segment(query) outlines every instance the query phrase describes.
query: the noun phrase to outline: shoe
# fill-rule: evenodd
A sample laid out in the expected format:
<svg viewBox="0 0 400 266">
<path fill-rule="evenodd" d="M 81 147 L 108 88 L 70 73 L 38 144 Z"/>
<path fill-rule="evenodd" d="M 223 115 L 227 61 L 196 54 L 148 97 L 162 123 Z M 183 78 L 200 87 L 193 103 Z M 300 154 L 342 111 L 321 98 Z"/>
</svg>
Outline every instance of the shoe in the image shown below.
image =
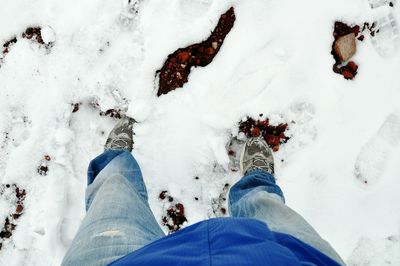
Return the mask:
<svg viewBox="0 0 400 266">
<path fill-rule="evenodd" d="M 104 148 L 105 151 L 110 150 L 127 150 L 131 152 L 133 148 L 133 130 L 132 132 L 133 125 L 136 121 L 134 119 L 127 117 L 125 117 L 120 120 L 113 129 L 110 133 L 108 137 L 105 145 Z"/>
<path fill-rule="evenodd" d="M 251 171 L 257 170 L 261 170 L 274 175 L 274 161 L 273 157 L 272 152 L 267 143 L 261 138 L 257 137 L 258 138 L 252 138 L 248 139 L 243 149 L 240 161 L 240 168 L 243 175 L 244 175 Z"/>
</svg>

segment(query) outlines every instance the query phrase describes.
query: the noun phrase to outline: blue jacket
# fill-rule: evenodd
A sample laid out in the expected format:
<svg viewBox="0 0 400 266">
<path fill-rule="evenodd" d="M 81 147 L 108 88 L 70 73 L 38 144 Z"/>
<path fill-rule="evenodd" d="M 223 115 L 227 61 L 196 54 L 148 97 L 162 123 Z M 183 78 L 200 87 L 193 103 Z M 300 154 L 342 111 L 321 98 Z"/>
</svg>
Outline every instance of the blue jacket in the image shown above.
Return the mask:
<svg viewBox="0 0 400 266">
<path fill-rule="evenodd" d="M 206 265 L 215 266 L 238 266 L 248 265 L 254 266 L 261 265 L 265 266 L 270 265 L 276 266 L 283 265 L 287 266 L 340 265 L 319 251 L 290 235 L 270 231 L 264 223 L 253 219 L 235 218 L 220 218 L 205 221 L 195 224 L 147 245 L 110 264 L 111 266 L 145 265 L 158 266 L 181 265 L 202 266 Z"/>
</svg>

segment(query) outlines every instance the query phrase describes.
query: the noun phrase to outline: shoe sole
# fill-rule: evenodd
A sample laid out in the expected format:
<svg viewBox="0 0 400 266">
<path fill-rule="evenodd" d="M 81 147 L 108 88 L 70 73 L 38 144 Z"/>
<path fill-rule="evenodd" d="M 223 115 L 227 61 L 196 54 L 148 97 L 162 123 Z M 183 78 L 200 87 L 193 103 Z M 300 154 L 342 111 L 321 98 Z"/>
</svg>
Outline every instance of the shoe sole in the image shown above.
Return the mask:
<svg viewBox="0 0 400 266">
<path fill-rule="evenodd" d="M 245 150 L 247 143 L 248 142 L 246 142 L 243 147 L 242 151 L 241 152 L 239 163 L 240 167 L 240 171 L 243 176 L 244 174 L 243 165 L 243 161 Z"/>
</svg>

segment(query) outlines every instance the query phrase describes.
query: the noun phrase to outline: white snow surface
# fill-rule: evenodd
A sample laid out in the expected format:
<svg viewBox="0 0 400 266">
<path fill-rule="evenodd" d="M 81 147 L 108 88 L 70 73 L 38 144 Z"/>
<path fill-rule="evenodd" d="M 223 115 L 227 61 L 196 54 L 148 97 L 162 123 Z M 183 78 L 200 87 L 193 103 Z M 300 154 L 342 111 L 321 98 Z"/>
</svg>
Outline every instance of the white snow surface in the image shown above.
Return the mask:
<svg viewBox="0 0 400 266">
<path fill-rule="evenodd" d="M 157 196 L 165 189 L 178 201 L 184 204 L 189 225 L 215 215 L 212 206 L 213 199 L 218 198 L 225 183 L 233 184 L 240 176 L 229 171 L 225 145 L 237 129 L 237 123 L 248 115 L 255 117 L 262 113 L 276 123 L 289 121 L 289 131 L 292 137 L 275 155 L 277 181 L 284 191 L 288 205 L 305 217 L 350 265 L 400 265 L 400 146 L 394 144 L 386 154 L 385 167 L 371 185 L 360 183 L 355 176 L 354 168 L 360 151 L 373 139 L 388 116 L 400 110 L 400 52 L 386 58 L 379 56 L 368 38 L 359 45 L 354 59 L 359 65 L 359 75 L 351 82 L 332 72 L 334 60 L 331 55 L 333 24 L 338 19 L 352 24 L 371 20 L 375 16 L 367 0 L 292 1 L 286 0 L 231 0 L 223 1 L 201 0 L 145 0 L 128 4 L 128 0 L 107 1 L 103 0 L 38 1 L 2 0 L 0 12 L 0 44 L 18 35 L 18 41 L 0 63 L 0 180 L 2 184 L 17 184 L 27 191 L 24 210 L 11 239 L 4 242 L 0 255 L 0 265 L 59 265 L 84 215 L 84 196 L 87 166 L 91 159 L 101 153 L 107 135 L 117 120 L 99 115 L 100 109 L 120 108 L 140 122 L 135 126 L 135 145 L 133 153 L 140 165 L 148 188 L 150 205 L 159 223 L 166 208 Z M 185 87 L 157 98 L 155 73 L 163 64 L 167 56 L 178 48 L 199 42 L 208 37 L 220 17 L 230 6 L 234 6 L 237 19 L 218 54 L 207 68 L 194 68 Z M 45 42 L 54 42 L 50 49 L 19 36 L 29 26 L 45 27 Z M 36 172 L 45 154 L 51 157 L 48 174 L 44 177 Z M 0 199 L 0 223 L 14 207 Z M 391 9 L 395 18 L 400 22 L 400 6 Z M 73 113 L 71 104 L 82 102 L 79 111 Z M 98 103 L 98 109 L 90 105 L 93 101 Z M 374 155 L 364 157 L 374 161 Z"/>
</svg>

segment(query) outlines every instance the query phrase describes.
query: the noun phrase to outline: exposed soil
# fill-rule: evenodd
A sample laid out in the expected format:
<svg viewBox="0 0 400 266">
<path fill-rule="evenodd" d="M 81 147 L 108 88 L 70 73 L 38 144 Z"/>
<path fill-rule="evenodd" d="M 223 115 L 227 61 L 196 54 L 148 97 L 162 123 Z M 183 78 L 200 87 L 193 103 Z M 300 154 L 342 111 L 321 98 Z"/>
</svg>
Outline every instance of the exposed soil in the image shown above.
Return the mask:
<svg viewBox="0 0 400 266">
<path fill-rule="evenodd" d="M 337 39 L 348 34 L 353 33 L 355 34 L 357 40 L 361 42 L 364 41 L 366 32 L 370 34 L 371 37 L 374 37 L 376 32 L 375 29 L 376 24 L 374 23 L 371 24 L 367 22 L 362 25 L 362 28 L 358 25 L 350 26 L 345 23 L 339 21 L 335 21 L 334 30 L 333 34 L 334 40 L 332 44 L 332 48 L 331 53 L 335 60 L 335 64 L 333 66 L 333 71 L 338 74 L 342 75 L 345 79 L 350 80 L 354 79 L 358 72 L 358 65 L 354 61 L 342 62 L 339 57 L 334 48 L 335 43 Z"/>
<path fill-rule="evenodd" d="M 107 116 L 118 119 L 121 119 L 123 115 L 122 110 L 118 108 L 113 108 L 105 110 L 107 111 L 102 111 L 100 105 L 96 99 L 92 99 L 89 103 L 90 106 L 95 109 L 99 110 L 99 115 L 102 116 Z M 79 109 L 80 104 L 76 105 L 75 103 L 74 108 L 74 110 L 77 109 L 76 111 L 80 110 Z"/>
<path fill-rule="evenodd" d="M 236 19 L 233 6 L 226 13 L 222 14 L 216 27 L 209 38 L 200 43 L 191 45 L 185 48 L 181 48 L 169 55 L 162 68 L 156 72 L 159 74 L 159 88 L 156 96 L 161 96 L 162 94 L 166 94 L 175 89 L 183 87 L 184 84 L 188 82 L 188 77 L 191 71 L 191 67 L 206 66 L 211 63 L 214 58 L 219 51 L 223 43 L 226 36 L 232 28 Z"/>
<path fill-rule="evenodd" d="M 347 64 L 343 64 L 343 63 L 336 52 L 334 48 L 335 43 L 337 39 L 348 34 L 353 33 L 355 34 L 356 38 L 357 38 L 360 31 L 360 27 L 357 25 L 351 27 L 346 24 L 342 22 L 336 21 L 334 26 L 334 30 L 333 34 L 334 38 L 334 42 L 332 44 L 332 49 L 331 53 L 333 56 L 335 60 L 335 64 L 333 66 L 333 71 L 338 74 L 342 74 L 345 79 L 354 79 L 354 78 L 357 74 L 358 66 L 352 61 L 351 61 Z M 351 64 L 351 67 L 348 67 L 348 64 Z"/>
<path fill-rule="evenodd" d="M 161 220 L 163 225 L 167 227 L 170 233 L 177 231 L 182 227 L 185 222 L 187 222 L 187 219 L 185 215 L 185 209 L 183 204 L 181 203 L 175 203 L 173 197 L 169 195 L 168 191 L 162 191 L 159 195 L 159 199 L 166 202 L 171 205 L 167 208 L 166 213 L 166 215 L 162 216 Z"/>
<path fill-rule="evenodd" d="M 15 210 L 7 217 L 6 217 L 2 228 L 0 234 L 0 250 L 2 249 L 3 243 L 5 240 L 11 238 L 13 232 L 16 228 L 17 224 L 17 220 L 20 218 L 23 213 L 24 207 L 24 201 L 26 196 L 26 192 L 25 190 L 20 188 L 16 185 L 15 184 L 9 185 L 11 184 L 0 185 L 0 196 L 4 194 L 8 190 L 12 190 L 15 192 L 16 202 Z"/>
<path fill-rule="evenodd" d="M 41 32 L 41 28 L 39 27 L 29 27 L 23 32 L 22 37 L 27 39 L 34 40 L 40 44 L 45 44 L 42 37 Z"/>
<path fill-rule="evenodd" d="M 8 53 L 10 48 L 13 44 L 17 43 L 17 39 L 18 38 L 14 37 L 8 41 L 6 41 L 3 45 L 3 50 L 2 52 L 4 57 L 7 53 Z"/>
<path fill-rule="evenodd" d="M 43 40 L 41 33 L 41 27 L 28 27 L 21 35 L 22 38 L 28 39 L 36 42 L 46 47 L 46 49 L 53 47 L 53 43 L 50 43 L 46 44 Z M 10 51 L 11 48 L 13 44 L 17 43 L 18 39 L 18 37 L 14 37 L 4 43 L 3 45 L 2 54 L 0 54 L 0 59 L 5 57 Z"/>
<path fill-rule="evenodd" d="M 116 109 L 109 109 L 105 111 L 100 111 L 100 116 L 108 116 L 114 118 L 120 119 L 122 118 L 121 111 L 122 110 Z"/>
<path fill-rule="evenodd" d="M 72 113 L 78 112 L 80 108 L 81 103 L 73 103 L 71 104 L 72 108 Z"/>
<path fill-rule="evenodd" d="M 270 125 L 268 118 L 264 120 L 256 120 L 250 117 L 245 121 L 240 122 L 239 127 L 239 132 L 243 132 L 247 137 L 255 137 L 262 136 L 270 147 L 271 147 L 274 152 L 279 151 L 280 145 L 285 143 L 291 138 L 284 134 L 288 127 L 288 123 L 280 124 L 276 126 Z"/>
<path fill-rule="evenodd" d="M 48 163 L 49 162 L 51 161 L 51 157 L 48 155 L 44 155 L 44 156 L 39 165 L 37 168 L 37 171 L 40 175 L 45 176 L 46 176 L 49 170 Z"/>
<path fill-rule="evenodd" d="M 214 199 L 212 199 L 212 208 L 213 212 L 216 216 L 217 217 L 221 217 L 226 216 L 227 212 L 226 206 L 227 196 L 228 192 L 230 188 L 230 184 L 226 183 L 222 189 L 222 190 L 218 198 Z"/>
<path fill-rule="evenodd" d="M 166 199 L 170 202 L 173 202 L 174 200 L 174 198 L 168 194 L 168 191 L 162 191 L 159 196 L 159 199 L 163 200 Z"/>
</svg>

